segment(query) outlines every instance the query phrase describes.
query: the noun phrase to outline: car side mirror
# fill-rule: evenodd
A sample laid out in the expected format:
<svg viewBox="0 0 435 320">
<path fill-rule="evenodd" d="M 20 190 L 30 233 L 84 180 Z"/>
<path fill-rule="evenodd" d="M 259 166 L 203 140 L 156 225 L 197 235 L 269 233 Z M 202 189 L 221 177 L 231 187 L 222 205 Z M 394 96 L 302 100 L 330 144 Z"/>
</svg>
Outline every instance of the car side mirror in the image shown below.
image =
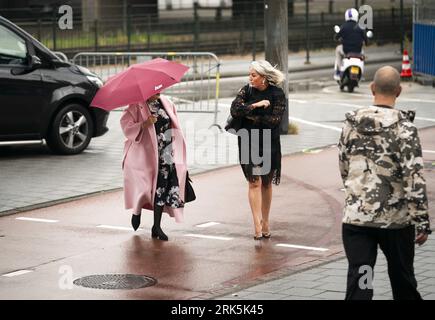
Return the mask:
<svg viewBox="0 0 435 320">
<path fill-rule="evenodd" d="M 16 75 L 22 75 L 31 72 L 40 67 L 41 67 L 42 63 L 41 59 L 37 56 L 35 55 L 31 55 L 33 56 L 29 56 L 28 61 L 29 61 L 28 65 L 24 66 L 16 67 L 11 69 L 11 74 Z"/>
<path fill-rule="evenodd" d="M 334 31 L 335 33 L 339 33 L 340 31 L 340 27 L 337 25 L 334 26 Z"/>
<path fill-rule="evenodd" d="M 32 55 L 31 57 L 30 55 L 29 68 L 32 68 L 30 69 L 34 70 L 38 68 L 41 67 L 42 63 L 41 59 L 37 56 L 36 55 Z"/>
</svg>

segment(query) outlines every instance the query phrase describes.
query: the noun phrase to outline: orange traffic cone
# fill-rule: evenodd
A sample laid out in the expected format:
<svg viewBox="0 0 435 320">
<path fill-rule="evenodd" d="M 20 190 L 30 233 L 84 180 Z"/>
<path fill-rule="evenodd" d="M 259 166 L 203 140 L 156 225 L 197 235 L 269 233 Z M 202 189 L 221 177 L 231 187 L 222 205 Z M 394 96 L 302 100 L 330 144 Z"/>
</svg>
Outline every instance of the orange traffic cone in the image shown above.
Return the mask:
<svg viewBox="0 0 435 320">
<path fill-rule="evenodd" d="M 400 74 L 402 78 L 412 78 L 412 71 L 410 65 L 408 53 L 406 49 L 405 48 L 403 55 L 402 69 L 401 74 Z"/>
</svg>

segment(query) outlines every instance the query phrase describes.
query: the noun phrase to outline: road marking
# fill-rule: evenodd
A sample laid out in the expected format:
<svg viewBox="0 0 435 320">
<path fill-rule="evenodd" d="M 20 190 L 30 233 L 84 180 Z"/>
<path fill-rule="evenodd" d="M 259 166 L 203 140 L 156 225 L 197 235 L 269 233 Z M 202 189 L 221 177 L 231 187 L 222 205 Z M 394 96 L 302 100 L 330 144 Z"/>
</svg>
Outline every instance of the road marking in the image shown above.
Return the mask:
<svg viewBox="0 0 435 320">
<path fill-rule="evenodd" d="M 295 102 L 305 104 L 309 102 L 305 100 L 292 99 L 289 99 L 289 102 Z"/>
<path fill-rule="evenodd" d="M 401 97 L 398 99 L 402 101 L 417 102 L 430 103 L 434 103 L 434 101 L 432 100 L 423 99 L 413 98 Z M 355 92 L 350 95 L 355 96 L 360 96 L 364 97 L 373 98 L 373 96 L 369 94 L 357 93 Z M 328 88 L 323 88 L 322 91 L 329 94 L 332 93 L 340 93 L 340 91 L 336 90 L 332 90 Z"/>
<path fill-rule="evenodd" d="M 415 118 L 416 120 L 420 120 L 425 121 L 435 122 L 435 119 L 430 118 L 416 117 Z"/>
<path fill-rule="evenodd" d="M 19 217 L 17 218 L 16 219 L 16 220 L 31 221 L 37 222 L 54 223 L 58 222 L 58 220 L 43 219 L 35 218 Z"/>
<path fill-rule="evenodd" d="M 197 227 L 202 228 L 205 228 L 210 227 L 215 225 L 219 225 L 221 223 L 215 222 L 208 222 L 206 223 L 201 224 L 195 226 Z"/>
<path fill-rule="evenodd" d="M 310 250 L 319 251 L 327 251 L 330 249 L 314 247 L 304 246 L 288 244 L 278 243 L 280 244 L 276 244 L 276 246 L 283 247 L 293 248 L 300 249 Z"/>
<path fill-rule="evenodd" d="M 26 274 L 34 271 L 32 270 L 20 270 L 16 271 L 9 273 L 1 275 L 4 277 L 12 277 L 21 275 Z"/>
<path fill-rule="evenodd" d="M 97 228 L 107 229 L 120 230 L 131 231 L 134 230 L 130 227 L 113 226 L 107 225 L 98 225 Z M 142 228 L 138 228 L 137 230 L 143 230 Z"/>
<path fill-rule="evenodd" d="M 425 153 L 434 153 L 435 155 L 435 151 L 429 150 L 422 150 L 424 154 Z"/>
<path fill-rule="evenodd" d="M 430 103 L 434 103 L 434 101 L 432 100 L 421 99 L 409 98 L 400 97 L 399 99 L 398 97 L 399 101 L 401 100 L 413 102 L 417 102 Z"/>
<path fill-rule="evenodd" d="M 316 103 L 324 104 L 328 105 L 345 106 L 345 107 L 358 108 L 366 107 L 367 106 L 352 104 L 347 103 L 333 102 L 328 102 L 316 101 Z"/>
<path fill-rule="evenodd" d="M 332 130 L 339 132 L 343 131 L 342 130 L 341 128 L 336 127 L 322 124 L 315 122 L 308 121 L 298 118 L 293 117 L 289 117 L 289 120 L 292 120 L 301 123 L 310 125 L 315 126 Z"/>
<path fill-rule="evenodd" d="M 302 152 L 305 153 L 311 154 L 315 154 L 319 153 L 323 151 L 323 149 L 311 149 L 307 148 L 309 149 L 303 149 Z"/>
<path fill-rule="evenodd" d="M 313 103 L 318 103 L 322 104 L 329 105 L 343 106 L 353 108 L 360 108 L 367 107 L 367 106 L 352 104 L 347 103 L 331 102 L 313 101 Z M 416 120 L 427 121 L 431 122 L 435 122 L 435 119 L 431 118 L 419 117 L 415 117 Z"/>
<path fill-rule="evenodd" d="M 221 240 L 228 241 L 233 239 L 234 238 L 224 237 L 216 236 L 212 236 L 197 234 L 187 234 L 184 236 L 200 238 L 210 239 Z"/>
</svg>

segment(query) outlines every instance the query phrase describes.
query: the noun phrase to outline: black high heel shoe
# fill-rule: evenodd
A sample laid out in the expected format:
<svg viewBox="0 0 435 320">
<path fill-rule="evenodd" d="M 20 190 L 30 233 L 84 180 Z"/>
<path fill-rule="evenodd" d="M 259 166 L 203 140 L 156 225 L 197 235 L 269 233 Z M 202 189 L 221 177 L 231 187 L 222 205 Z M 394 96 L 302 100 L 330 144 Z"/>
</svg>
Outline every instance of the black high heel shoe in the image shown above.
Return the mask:
<svg viewBox="0 0 435 320">
<path fill-rule="evenodd" d="M 258 234 L 260 235 L 254 235 L 254 240 L 261 240 L 263 238 L 262 234 Z"/>
<path fill-rule="evenodd" d="M 131 220 L 132 228 L 133 226 L 134 231 L 136 231 L 140 225 L 141 219 L 141 215 L 134 215 L 133 213 Z"/>
<path fill-rule="evenodd" d="M 162 228 L 157 228 L 153 226 L 151 231 L 152 238 L 157 238 L 158 240 L 167 241 L 168 241 L 168 237 L 167 236 L 161 229 Z"/>
<path fill-rule="evenodd" d="M 262 233 L 263 238 L 269 239 L 270 237 L 271 239 L 271 233 L 269 232 L 267 233 Z"/>
</svg>

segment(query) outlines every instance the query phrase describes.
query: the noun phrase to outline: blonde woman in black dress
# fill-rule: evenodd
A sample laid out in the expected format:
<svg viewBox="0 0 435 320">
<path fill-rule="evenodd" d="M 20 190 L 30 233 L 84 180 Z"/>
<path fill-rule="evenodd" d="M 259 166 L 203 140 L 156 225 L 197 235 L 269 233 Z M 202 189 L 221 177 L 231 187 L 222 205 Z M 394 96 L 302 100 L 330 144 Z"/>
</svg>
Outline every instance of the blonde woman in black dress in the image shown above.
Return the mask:
<svg viewBox="0 0 435 320">
<path fill-rule="evenodd" d="M 286 106 L 285 93 L 279 86 L 284 80 L 284 74 L 266 61 L 253 61 L 249 70 L 249 83 L 241 88 L 231 107 L 231 117 L 242 119 L 242 130 L 246 134 L 239 134 L 239 158 L 242 170 L 249 184 L 248 196 L 254 223 L 254 240 L 271 237 L 269 222 L 269 216 L 272 198 L 272 184 L 278 185 L 280 183 L 281 167 L 280 125 Z M 262 164 L 258 164 L 258 156 L 263 158 Z"/>
</svg>

